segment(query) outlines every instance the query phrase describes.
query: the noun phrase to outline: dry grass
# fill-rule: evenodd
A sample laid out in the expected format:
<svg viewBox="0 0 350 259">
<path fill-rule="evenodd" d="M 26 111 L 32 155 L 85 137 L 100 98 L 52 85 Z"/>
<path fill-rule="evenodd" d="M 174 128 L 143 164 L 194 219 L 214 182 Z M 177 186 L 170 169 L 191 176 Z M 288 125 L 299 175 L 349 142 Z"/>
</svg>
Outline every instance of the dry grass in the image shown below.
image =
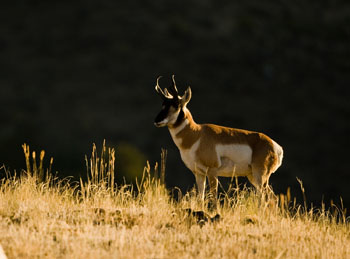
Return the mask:
<svg viewBox="0 0 350 259">
<path fill-rule="evenodd" d="M 104 149 L 99 158 L 95 149 L 88 163 L 89 182 L 72 183 L 51 178 L 48 170 L 45 178 L 39 166 L 33 169 L 36 162 L 31 161 L 26 171 L 19 177 L 7 175 L 1 182 L 0 191 L 0 243 L 9 258 L 350 258 L 350 229 L 344 214 L 339 210 L 337 216 L 323 209 L 318 211 L 305 209 L 291 202 L 290 194 L 263 202 L 251 189 L 239 190 L 232 188 L 221 199 L 223 204 L 217 209 L 222 219 L 216 223 L 200 221 L 184 212 L 185 207 L 200 210 L 206 207 L 197 201 L 194 192 L 184 195 L 179 202 L 172 200 L 161 182 L 152 177 L 150 167 L 146 167 L 143 179 L 134 191 L 130 186 L 120 186 L 114 188 L 113 150 Z"/>
</svg>

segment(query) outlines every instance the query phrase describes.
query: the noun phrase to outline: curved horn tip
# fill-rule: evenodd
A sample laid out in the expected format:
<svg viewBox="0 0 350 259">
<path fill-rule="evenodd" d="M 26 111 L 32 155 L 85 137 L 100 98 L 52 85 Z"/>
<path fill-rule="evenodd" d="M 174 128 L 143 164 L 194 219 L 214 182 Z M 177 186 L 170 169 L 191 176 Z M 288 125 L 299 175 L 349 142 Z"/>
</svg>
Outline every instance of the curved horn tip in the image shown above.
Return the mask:
<svg viewBox="0 0 350 259">
<path fill-rule="evenodd" d="M 158 76 L 157 81 L 156 79 L 157 82 L 157 86 L 159 82 L 159 81 L 162 77 L 163 76 Z"/>
</svg>

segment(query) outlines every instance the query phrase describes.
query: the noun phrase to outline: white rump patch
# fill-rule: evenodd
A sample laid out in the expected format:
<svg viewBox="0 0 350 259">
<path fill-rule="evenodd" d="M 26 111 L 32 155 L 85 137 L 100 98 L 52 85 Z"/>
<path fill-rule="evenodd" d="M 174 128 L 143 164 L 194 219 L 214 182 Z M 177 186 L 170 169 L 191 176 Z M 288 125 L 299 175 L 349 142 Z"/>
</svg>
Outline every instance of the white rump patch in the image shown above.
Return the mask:
<svg viewBox="0 0 350 259">
<path fill-rule="evenodd" d="M 278 165 L 276 169 L 282 164 L 283 156 L 283 148 L 278 144 L 274 141 L 272 140 L 274 147 L 274 151 L 277 153 L 278 157 Z"/>
</svg>

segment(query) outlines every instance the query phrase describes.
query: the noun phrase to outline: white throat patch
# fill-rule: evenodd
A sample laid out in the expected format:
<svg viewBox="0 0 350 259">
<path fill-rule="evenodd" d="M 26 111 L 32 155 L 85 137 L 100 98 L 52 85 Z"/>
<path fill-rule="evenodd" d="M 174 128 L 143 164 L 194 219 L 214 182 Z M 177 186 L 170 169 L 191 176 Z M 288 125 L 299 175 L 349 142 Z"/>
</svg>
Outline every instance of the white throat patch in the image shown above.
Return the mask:
<svg viewBox="0 0 350 259">
<path fill-rule="evenodd" d="M 169 128 L 169 131 L 171 135 L 173 140 L 177 146 L 181 145 L 182 143 L 182 139 L 177 138 L 176 135 L 184 129 L 189 123 L 188 119 L 185 119 L 178 127 L 174 128 Z"/>
</svg>

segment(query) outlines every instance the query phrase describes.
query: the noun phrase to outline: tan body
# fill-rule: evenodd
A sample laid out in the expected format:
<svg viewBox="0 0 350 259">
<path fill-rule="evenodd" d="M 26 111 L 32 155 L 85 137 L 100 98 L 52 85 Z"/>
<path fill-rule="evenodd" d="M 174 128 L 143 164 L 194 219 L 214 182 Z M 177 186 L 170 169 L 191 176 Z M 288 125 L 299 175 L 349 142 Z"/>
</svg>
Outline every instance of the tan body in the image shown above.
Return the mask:
<svg viewBox="0 0 350 259">
<path fill-rule="evenodd" d="M 209 181 L 211 192 L 216 196 L 217 188 L 217 176 L 227 177 L 240 176 L 246 176 L 253 185 L 259 189 L 264 185 L 268 184 L 269 177 L 281 164 L 283 156 L 283 150 L 278 144 L 264 134 L 250 131 L 230 128 L 209 124 L 196 124 L 193 120 L 191 114 L 187 108 L 185 108 L 185 118 L 181 124 L 177 127 L 169 126 L 169 130 L 173 139 L 179 150 L 183 161 L 186 165 L 195 175 L 199 193 L 203 198 L 204 194 L 206 175 Z"/>
<path fill-rule="evenodd" d="M 219 126 L 211 124 L 199 124 L 195 123 L 190 112 L 186 107 L 192 96 L 190 87 L 188 88 L 183 96 L 179 96 L 177 90 L 173 75 L 173 87 L 168 90 L 167 89 L 161 90 L 158 84 L 159 77 L 157 81 L 156 90 L 164 100 L 161 112 L 158 115 L 155 120 L 155 126 L 160 127 L 167 126 L 174 141 L 180 152 L 182 160 L 189 169 L 194 173 L 200 197 L 204 200 L 204 194 L 206 182 L 206 177 L 208 177 L 211 192 L 216 199 L 217 196 L 218 176 L 228 177 L 241 176 L 246 176 L 253 185 L 259 190 L 263 187 L 268 185 L 268 181 L 271 174 L 275 172 L 282 163 L 283 155 L 283 148 L 265 134 L 250 131 Z"/>
</svg>

